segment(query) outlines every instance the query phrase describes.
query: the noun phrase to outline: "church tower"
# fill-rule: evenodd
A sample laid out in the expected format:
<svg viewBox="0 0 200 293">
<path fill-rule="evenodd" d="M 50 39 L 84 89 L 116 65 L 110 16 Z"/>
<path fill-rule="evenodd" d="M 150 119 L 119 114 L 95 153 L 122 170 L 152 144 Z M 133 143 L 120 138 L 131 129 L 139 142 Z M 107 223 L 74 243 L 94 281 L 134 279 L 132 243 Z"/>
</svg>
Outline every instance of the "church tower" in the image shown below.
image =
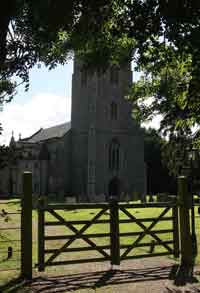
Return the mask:
<svg viewBox="0 0 200 293">
<path fill-rule="evenodd" d="M 143 148 L 143 140 L 139 126 L 131 117 L 131 105 L 124 98 L 127 93 L 132 81 L 132 73 L 129 63 L 120 67 L 112 67 L 105 72 L 100 74 L 94 71 L 89 71 L 82 67 L 80 61 L 74 60 L 74 70 L 72 82 L 72 109 L 71 120 L 72 142 L 71 189 L 72 193 L 80 196 L 80 200 L 93 201 L 101 201 L 111 195 L 118 196 L 122 201 L 125 196 L 133 199 L 133 194 L 139 193 L 141 197 L 145 191 L 145 170 Z"/>
</svg>

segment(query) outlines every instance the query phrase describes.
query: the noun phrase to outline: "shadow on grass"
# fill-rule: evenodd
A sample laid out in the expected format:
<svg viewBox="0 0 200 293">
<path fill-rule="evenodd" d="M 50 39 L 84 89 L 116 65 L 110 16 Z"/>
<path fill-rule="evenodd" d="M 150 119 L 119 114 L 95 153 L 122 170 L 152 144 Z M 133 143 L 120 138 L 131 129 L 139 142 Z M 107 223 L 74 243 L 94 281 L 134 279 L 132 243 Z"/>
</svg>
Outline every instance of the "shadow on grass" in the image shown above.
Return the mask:
<svg viewBox="0 0 200 293">
<path fill-rule="evenodd" d="M 35 292 L 46 293 L 61 292 L 59 293 L 70 292 L 75 290 L 88 289 L 94 289 L 110 285 L 127 284 L 141 282 L 152 281 L 156 281 L 164 279 L 168 279 L 175 280 L 178 268 L 177 264 L 175 266 L 156 267 L 144 269 L 135 269 L 113 270 L 94 272 L 82 273 L 78 273 L 69 275 L 49 276 L 42 276 L 35 278 L 30 282 L 26 283 L 22 283 L 22 279 L 18 279 L 15 284 L 7 284 L 3 289 L 8 289 L 4 292 Z M 192 282 L 197 280 L 186 280 Z M 12 291 L 13 286 L 16 291 Z M 10 290 L 8 291 L 9 287 L 10 285 Z M 21 283 L 19 286 L 19 281 Z M 18 284 L 18 287 L 15 285 Z"/>
</svg>

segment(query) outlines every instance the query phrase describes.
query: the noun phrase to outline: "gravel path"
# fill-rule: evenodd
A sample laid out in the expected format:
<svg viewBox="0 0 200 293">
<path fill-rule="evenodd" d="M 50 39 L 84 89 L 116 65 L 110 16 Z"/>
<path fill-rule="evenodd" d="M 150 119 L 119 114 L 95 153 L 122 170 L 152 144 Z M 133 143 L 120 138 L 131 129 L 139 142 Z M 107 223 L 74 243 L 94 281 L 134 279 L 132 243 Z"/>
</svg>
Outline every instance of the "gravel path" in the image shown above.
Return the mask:
<svg viewBox="0 0 200 293">
<path fill-rule="evenodd" d="M 185 286 L 174 286 L 173 273 L 175 267 L 175 263 L 174 261 L 164 257 L 156 257 L 152 258 L 128 261 L 124 261 L 120 267 L 114 268 L 111 271 L 109 263 L 93 264 L 89 264 L 69 266 L 64 269 L 62 275 L 55 271 L 36 275 L 32 283 L 27 287 L 25 291 L 20 290 L 17 292 L 33 292 L 48 293 L 58 292 L 60 293 L 69 292 L 94 293 L 92 292 L 105 293 L 113 292 L 118 293 L 128 292 L 133 293 L 158 293 L 162 292 L 167 293 L 177 293 L 200 292 L 200 283 L 198 283 L 198 275 L 199 273 L 198 268 L 195 268 L 195 275 L 193 279 L 188 282 Z"/>
</svg>

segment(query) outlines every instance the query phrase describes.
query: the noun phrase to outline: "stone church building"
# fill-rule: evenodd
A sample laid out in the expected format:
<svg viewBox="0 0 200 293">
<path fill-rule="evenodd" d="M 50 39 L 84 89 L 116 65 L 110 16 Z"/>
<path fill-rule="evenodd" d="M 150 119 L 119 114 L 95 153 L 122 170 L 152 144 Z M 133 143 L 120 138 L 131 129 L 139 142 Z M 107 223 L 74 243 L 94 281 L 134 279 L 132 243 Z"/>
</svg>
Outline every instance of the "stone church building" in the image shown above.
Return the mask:
<svg viewBox="0 0 200 293">
<path fill-rule="evenodd" d="M 17 154 L 17 158 L 13 164 L 3 170 L 5 179 L 0 186 L 0 191 L 20 194 L 22 190 L 21 176 L 23 171 L 33 171 L 33 194 L 51 194 L 63 196 L 75 196 L 80 201 L 99 201 L 106 200 L 109 195 L 119 196 L 120 200 L 144 196 L 146 181 L 142 132 L 139 126 L 131 117 L 132 108 L 129 102 L 124 98 L 132 82 L 131 64 L 127 64 L 119 68 L 113 67 L 101 74 L 88 71 L 82 68 L 80 62 L 75 60 L 72 81 L 72 104 L 71 121 L 45 129 L 42 128 L 28 138 L 24 138 L 17 141 L 11 138 L 10 147 Z"/>
</svg>

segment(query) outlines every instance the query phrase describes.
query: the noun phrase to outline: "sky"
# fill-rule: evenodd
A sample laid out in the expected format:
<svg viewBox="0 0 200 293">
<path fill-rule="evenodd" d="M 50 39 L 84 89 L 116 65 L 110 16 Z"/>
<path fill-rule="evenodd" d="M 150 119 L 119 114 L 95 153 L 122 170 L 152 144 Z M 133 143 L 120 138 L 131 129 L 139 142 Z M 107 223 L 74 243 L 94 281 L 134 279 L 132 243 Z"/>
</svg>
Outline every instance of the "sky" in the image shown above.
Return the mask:
<svg viewBox="0 0 200 293">
<path fill-rule="evenodd" d="M 36 67 L 30 71 L 30 87 L 28 92 L 25 92 L 23 86 L 18 87 L 17 93 L 13 100 L 5 105 L 2 112 L 0 112 L 0 122 L 2 123 L 3 131 L 1 136 L 0 134 L 0 144 L 8 144 L 10 140 L 13 131 L 16 140 L 19 140 L 19 134 L 23 138 L 31 135 L 42 127 L 43 128 L 51 127 L 51 126 L 65 122 L 70 121 L 71 115 L 71 88 L 73 68 L 73 62 L 70 60 L 65 66 L 59 66 L 55 69 L 49 71 L 48 69 L 43 66 L 40 69 Z M 159 123 L 159 119 L 155 119 L 152 124 L 147 125 L 158 128 Z M 138 78 L 138 74 L 133 73 L 134 80 Z"/>
<path fill-rule="evenodd" d="M 10 103 L 5 104 L 2 112 L 0 112 L 0 122 L 2 123 L 3 131 L 0 137 L 0 144 L 8 144 L 10 140 L 13 130 L 15 139 L 18 140 L 20 133 L 22 138 L 26 137 L 31 135 L 42 127 L 45 128 L 65 122 L 70 121 L 71 111 L 71 84 L 73 68 L 73 64 L 71 60 L 69 63 L 63 66 L 59 66 L 55 69 L 50 71 L 43 66 L 40 69 L 36 67 L 30 71 L 30 87 L 28 92 L 24 92 L 24 86 L 18 87 L 16 96 L 14 98 Z"/>
</svg>

